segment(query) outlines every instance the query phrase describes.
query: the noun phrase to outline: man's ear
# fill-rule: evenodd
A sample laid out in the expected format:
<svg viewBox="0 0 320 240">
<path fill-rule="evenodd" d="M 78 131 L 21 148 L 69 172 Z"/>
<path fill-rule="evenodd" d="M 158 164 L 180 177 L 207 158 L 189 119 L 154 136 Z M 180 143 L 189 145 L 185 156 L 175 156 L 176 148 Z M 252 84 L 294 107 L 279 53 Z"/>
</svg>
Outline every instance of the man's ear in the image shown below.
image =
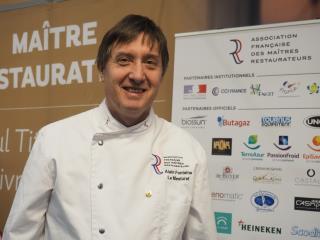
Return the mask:
<svg viewBox="0 0 320 240">
<path fill-rule="evenodd" d="M 99 80 L 100 82 L 104 82 L 104 76 L 103 72 L 99 72 Z"/>
</svg>

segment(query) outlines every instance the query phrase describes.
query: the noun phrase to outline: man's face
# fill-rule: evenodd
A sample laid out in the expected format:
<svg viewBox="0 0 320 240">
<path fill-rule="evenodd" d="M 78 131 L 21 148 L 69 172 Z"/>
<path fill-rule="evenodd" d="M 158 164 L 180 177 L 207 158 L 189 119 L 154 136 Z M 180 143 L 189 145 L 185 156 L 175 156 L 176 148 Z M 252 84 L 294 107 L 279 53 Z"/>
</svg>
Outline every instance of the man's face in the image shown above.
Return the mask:
<svg viewBox="0 0 320 240">
<path fill-rule="evenodd" d="M 111 56 L 107 62 L 103 75 L 105 83 L 105 91 L 107 104 L 111 113 L 117 120 L 126 125 L 133 125 L 129 122 L 137 123 L 147 117 L 151 106 L 160 86 L 162 75 L 162 63 L 158 44 L 155 43 L 151 49 L 147 36 L 141 34 L 134 40 L 127 44 L 119 44 L 114 46 L 111 52 Z"/>
</svg>

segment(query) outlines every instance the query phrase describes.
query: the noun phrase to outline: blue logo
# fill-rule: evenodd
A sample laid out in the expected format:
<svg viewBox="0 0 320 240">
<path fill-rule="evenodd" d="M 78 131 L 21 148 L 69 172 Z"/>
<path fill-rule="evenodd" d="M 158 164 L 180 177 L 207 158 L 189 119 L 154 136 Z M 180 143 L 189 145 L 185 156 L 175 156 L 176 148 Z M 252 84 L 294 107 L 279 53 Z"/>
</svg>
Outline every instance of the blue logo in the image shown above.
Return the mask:
<svg viewBox="0 0 320 240">
<path fill-rule="evenodd" d="M 231 234 L 232 230 L 232 215 L 231 213 L 219 212 L 215 212 L 214 214 L 215 218 L 216 228 L 217 229 L 217 233 L 230 234 Z"/>
<path fill-rule="evenodd" d="M 320 238 L 320 229 L 319 227 L 315 227 L 311 229 L 305 229 L 298 226 L 293 226 L 291 229 L 291 235 L 301 237 L 304 239 L 307 237 L 318 238 Z"/>
<path fill-rule="evenodd" d="M 258 135 L 250 135 L 248 138 L 248 139 L 247 143 L 243 143 L 246 147 L 252 150 L 254 150 L 259 149 L 261 145 L 257 144 L 258 140 Z"/>
<path fill-rule="evenodd" d="M 280 150 L 284 151 L 288 150 L 293 146 L 289 146 L 289 141 L 288 136 L 279 136 L 278 143 L 279 144 L 273 143 L 274 146 Z"/>
<path fill-rule="evenodd" d="M 277 206 L 279 201 L 276 195 L 270 192 L 266 191 L 261 191 L 254 193 L 251 197 L 251 204 L 255 207 L 257 211 L 269 212 L 274 211 L 274 210 Z"/>
</svg>

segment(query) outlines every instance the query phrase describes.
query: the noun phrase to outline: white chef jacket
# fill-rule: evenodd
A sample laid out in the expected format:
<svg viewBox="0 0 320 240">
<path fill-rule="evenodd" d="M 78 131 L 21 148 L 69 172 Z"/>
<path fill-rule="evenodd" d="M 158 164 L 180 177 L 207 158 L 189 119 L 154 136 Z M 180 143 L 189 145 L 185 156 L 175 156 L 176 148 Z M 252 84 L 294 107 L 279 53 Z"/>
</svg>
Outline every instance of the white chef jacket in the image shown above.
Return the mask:
<svg viewBox="0 0 320 240">
<path fill-rule="evenodd" d="M 133 127 L 125 127 L 114 119 L 103 102 L 99 107 L 48 125 L 41 129 L 26 164 L 4 231 L 4 240 L 35 240 L 39 239 L 54 240 L 70 240 L 74 239 L 95 240 L 213 240 L 215 229 L 209 194 L 207 164 L 204 150 L 196 140 L 185 131 L 158 117 L 151 111 L 147 119 Z"/>
</svg>

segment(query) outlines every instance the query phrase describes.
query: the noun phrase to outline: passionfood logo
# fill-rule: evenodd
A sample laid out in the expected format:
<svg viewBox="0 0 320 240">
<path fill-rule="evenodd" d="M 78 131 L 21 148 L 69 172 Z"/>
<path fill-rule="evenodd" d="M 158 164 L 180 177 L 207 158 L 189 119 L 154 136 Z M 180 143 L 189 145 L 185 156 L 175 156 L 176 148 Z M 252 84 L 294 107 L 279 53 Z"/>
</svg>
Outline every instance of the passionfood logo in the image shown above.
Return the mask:
<svg viewBox="0 0 320 240">
<path fill-rule="evenodd" d="M 273 210 L 277 207 L 279 200 L 278 202 L 278 197 L 274 194 L 268 191 L 258 191 L 251 196 L 251 204 L 255 207 L 257 211 L 268 212 L 275 211 Z"/>
</svg>

